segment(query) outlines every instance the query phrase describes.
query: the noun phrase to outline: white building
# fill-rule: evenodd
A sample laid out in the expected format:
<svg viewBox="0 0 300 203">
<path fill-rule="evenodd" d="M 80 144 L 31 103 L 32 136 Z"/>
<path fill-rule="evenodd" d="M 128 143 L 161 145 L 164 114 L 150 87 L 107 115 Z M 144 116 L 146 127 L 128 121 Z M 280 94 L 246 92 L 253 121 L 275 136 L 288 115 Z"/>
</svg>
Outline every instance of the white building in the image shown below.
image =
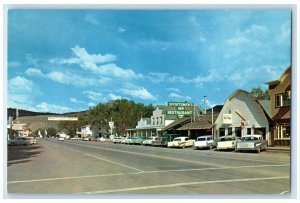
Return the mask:
<svg viewBox="0 0 300 203">
<path fill-rule="evenodd" d="M 224 136 L 232 135 L 238 137 L 242 137 L 246 135 L 257 134 L 261 134 L 264 138 L 270 142 L 269 137 L 269 122 L 268 117 L 261 106 L 258 102 L 254 96 L 247 92 L 242 90 L 236 90 L 232 95 L 228 97 L 220 113 L 215 122 L 215 133 L 217 137 Z"/>
<path fill-rule="evenodd" d="M 84 125 L 86 126 L 81 126 L 80 128 L 80 132 L 76 132 L 76 133 L 78 136 L 79 137 L 90 137 L 95 136 L 97 132 L 96 132 L 91 129 L 91 125 Z"/>
</svg>

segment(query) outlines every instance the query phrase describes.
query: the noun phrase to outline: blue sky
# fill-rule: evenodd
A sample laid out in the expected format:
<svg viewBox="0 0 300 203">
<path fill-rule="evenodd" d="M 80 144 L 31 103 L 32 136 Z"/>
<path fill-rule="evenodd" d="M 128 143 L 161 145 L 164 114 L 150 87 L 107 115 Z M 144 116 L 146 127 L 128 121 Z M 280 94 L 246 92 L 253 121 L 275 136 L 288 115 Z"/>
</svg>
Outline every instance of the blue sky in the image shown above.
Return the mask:
<svg viewBox="0 0 300 203">
<path fill-rule="evenodd" d="M 224 103 L 228 96 L 238 89 L 249 91 L 254 87 L 259 86 L 266 90 L 266 82 L 278 79 L 285 69 L 290 65 L 291 45 L 291 10 L 285 10 L 22 10 L 8 11 L 8 99 L 7 103 L 8 107 L 44 112 L 55 112 L 60 113 L 85 110 L 100 103 L 115 99 L 124 98 L 143 103 L 156 105 L 165 104 L 169 101 L 185 101 L 194 102 L 203 107 L 203 95 L 207 96 L 209 106 Z"/>
</svg>

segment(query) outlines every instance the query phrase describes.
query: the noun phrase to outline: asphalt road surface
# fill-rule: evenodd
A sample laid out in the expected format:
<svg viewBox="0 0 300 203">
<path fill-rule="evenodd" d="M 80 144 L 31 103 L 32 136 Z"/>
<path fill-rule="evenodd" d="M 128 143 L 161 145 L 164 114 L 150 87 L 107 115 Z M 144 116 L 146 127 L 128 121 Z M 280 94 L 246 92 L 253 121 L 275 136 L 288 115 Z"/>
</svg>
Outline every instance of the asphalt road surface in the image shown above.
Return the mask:
<svg viewBox="0 0 300 203">
<path fill-rule="evenodd" d="M 136 195 L 148 195 L 152 194 L 173 195 L 235 195 L 252 194 L 285 196 L 289 194 L 290 188 L 290 156 L 286 153 L 263 152 L 259 153 L 241 153 L 225 151 L 182 149 L 175 149 L 134 145 L 115 144 L 108 142 L 72 141 L 60 141 L 54 139 L 39 140 L 37 144 L 29 146 L 14 146 L 8 147 L 7 179 L 7 192 L 12 195 L 21 194 L 52 194 L 105 195 L 121 195 L 125 194 Z"/>
</svg>

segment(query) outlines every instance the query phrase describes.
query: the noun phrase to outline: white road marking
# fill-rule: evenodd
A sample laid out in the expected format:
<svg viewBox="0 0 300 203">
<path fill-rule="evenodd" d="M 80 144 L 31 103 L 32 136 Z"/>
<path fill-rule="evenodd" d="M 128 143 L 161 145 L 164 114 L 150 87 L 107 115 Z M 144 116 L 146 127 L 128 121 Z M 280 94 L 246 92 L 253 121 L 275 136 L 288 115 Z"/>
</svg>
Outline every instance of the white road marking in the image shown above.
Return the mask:
<svg viewBox="0 0 300 203">
<path fill-rule="evenodd" d="M 191 163 L 195 164 L 208 165 L 213 166 L 226 167 L 225 165 L 215 164 L 203 162 L 201 160 L 201 162 L 189 160 L 182 159 L 170 157 L 156 155 L 140 153 L 128 151 L 114 149 L 110 149 L 101 147 L 94 146 L 82 144 L 78 144 L 74 143 L 74 145 L 82 146 L 86 147 L 91 148 L 101 149 L 109 151 L 113 151 L 125 153 L 138 155 L 140 156 L 144 156 L 158 158 L 164 159 L 173 160 L 181 162 Z"/>
<path fill-rule="evenodd" d="M 97 175 L 77 176 L 68 177 L 56 178 L 38 179 L 30 180 L 14 181 L 10 181 L 6 184 L 26 183 L 35 182 L 51 181 L 62 180 L 74 179 L 89 178 L 105 177 L 110 176 L 135 175 L 136 174 L 145 174 L 158 173 L 177 172 L 199 171 L 221 170 L 228 169 L 250 168 L 272 167 L 277 167 L 290 166 L 287 164 L 283 164 L 285 165 L 269 165 L 249 166 L 244 166 L 230 167 L 214 168 L 188 169 L 177 169 L 165 170 L 149 171 L 135 172 L 125 173 L 107 174 Z"/>
<path fill-rule="evenodd" d="M 256 181 L 267 180 L 286 179 L 290 177 L 288 176 L 282 176 L 280 177 L 275 177 L 257 178 L 253 178 L 237 179 L 217 180 L 211 181 L 191 182 L 187 182 L 171 184 L 163 185 L 157 185 L 141 187 L 124 188 L 120 189 L 105 190 L 95 191 L 84 192 L 78 193 L 73 193 L 76 194 L 98 194 L 109 193 L 124 192 L 141 190 L 145 190 L 162 188 L 166 188 L 183 186 L 194 185 L 206 184 L 223 183 L 241 182 L 250 181 Z"/>
<path fill-rule="evenodd" d="M 102 158 L 101 158 L 97 156 L 92 155 L 87 153 L 83 153 L 84 155 L 92 157 L 96 159 L 97 159 L 111 163 L 121 166 L 135 170 L 140 172 L 144 172 L 142 170 L 132 167 L 122 164 L 112 161 Z"/>
</svg>

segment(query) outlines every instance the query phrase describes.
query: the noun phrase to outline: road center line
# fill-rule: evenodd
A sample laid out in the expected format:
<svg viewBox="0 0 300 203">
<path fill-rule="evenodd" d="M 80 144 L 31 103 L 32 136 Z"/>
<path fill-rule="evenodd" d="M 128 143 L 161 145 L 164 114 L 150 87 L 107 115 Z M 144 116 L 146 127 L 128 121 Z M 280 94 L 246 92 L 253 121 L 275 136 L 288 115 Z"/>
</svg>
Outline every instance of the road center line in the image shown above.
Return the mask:
<svg viewBox="0 0 300 203">
<path fill-rule="evenodd" d="M 120 189 L 104 190 L 97 191 L 93 191 L 78 193 L 73 193 L 76 194 L 98 194 L 109 193 L 124 192 L 141 190 L 145 190 L 162 188 L 166 188 L 183 186 L 194 185 L 206 184 L 223 183 L 242 182 L 249 181 L 253 181 L 270 180 L 283 179 L 287 179 L 290 177 L 288 176 L 282 176 L 280 177 L 274 177 L 258 178 L 254 178 L 236 179 L 218 180 L 210 181 L 190 182 L 179 183 L 163 185 L 157 185 L 141 187 L 124 188 Z"/>
<path fill-rule="evenodd" d="M 199 171 L 221 170 L 228 169 L 250 168 L 270 167 L 277 167 L 290 166 L 287 164 L 283 164 L 285 165 L 268 165 L 248 166 L 239 166 L 235 167 L 209 168 L 204 168 L 198 169 L 200 168 L 190 169 L 175 169 L 167 170 L 147 171 L 137 172 L 125 173 L 107 174 L 97 175 L 77 176 L 66 177 L 56 178 L 38 179 L 30 180 L 14 181 L 10 181 L 6 184 L 26 183 L 37 182 L 49 181 L 64 180 L 72 179 L 91 178 L 103 177 L 112 176 L 121 176 L 128 175 L 143 174 L 158 173 L 177 172 Z"/>
<path fill-rule="evenodd" d="M 128 151 L 119 150 L 115 149 L 111 149 L 100 147 L 88 145 L 82 144 L 73 143 L 71 144 L 76 145 L 90 148 L 103 149 L 103 150 L 119 152 L 131 154 L 135 154 L 135 155 L 151 157 L 164 159 L 173 160 L 181 162 L 191 163 L 196 164 L 207 165 L 211 166 L 226 167 L 225 165 L 215 164 L 203 162 L 194 161 L 182 159 L 169 157 L 156 155 L 140 153 Z"/>
</svg>

